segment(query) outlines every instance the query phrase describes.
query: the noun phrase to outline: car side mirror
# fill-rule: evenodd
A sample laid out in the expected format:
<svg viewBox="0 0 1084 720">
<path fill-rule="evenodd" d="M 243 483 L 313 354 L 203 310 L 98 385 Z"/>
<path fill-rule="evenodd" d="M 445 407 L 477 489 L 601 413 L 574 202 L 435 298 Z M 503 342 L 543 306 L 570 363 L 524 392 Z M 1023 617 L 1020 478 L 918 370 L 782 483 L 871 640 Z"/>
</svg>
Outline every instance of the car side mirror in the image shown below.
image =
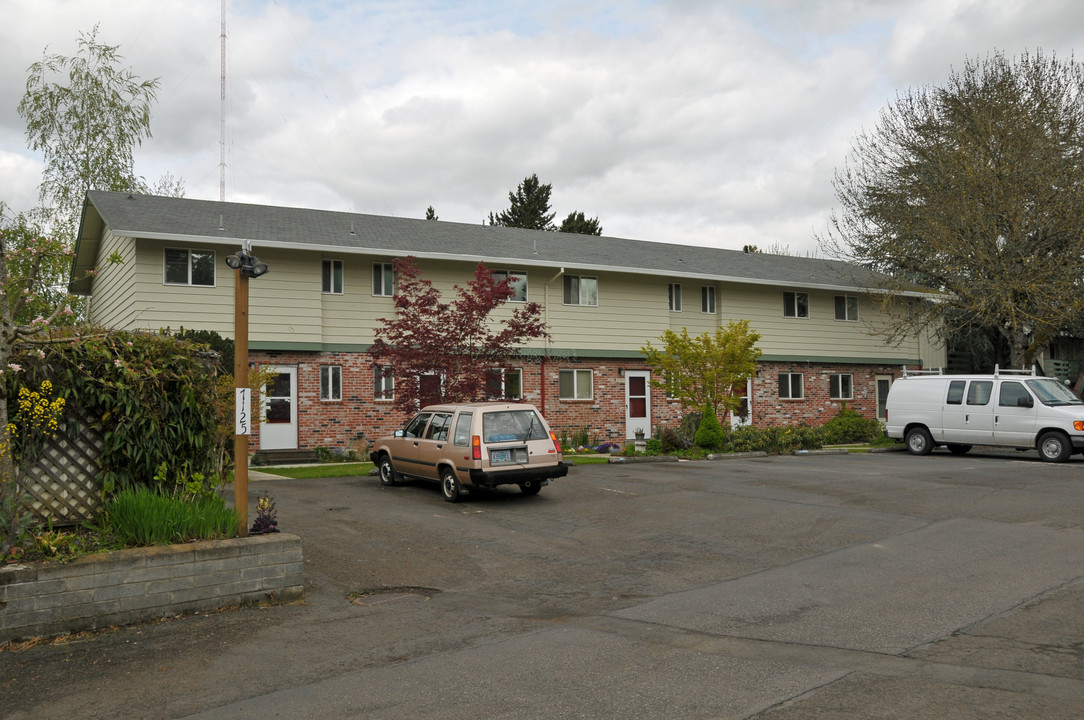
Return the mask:
<svg viewBox="0 0 1084 720">
<path fill-rule="evenodd" d="M 1021 407 L 1025 407 L 1030 408 L 1034 406 L 1034 400 L 1029 396 L 1022 396 L 1018 398 L 1017 406 Z"/>
<path fill-rule="evenodd" d="M 402 429 L 398 429 L 400 430 L 396 430 L 393 434 L 393 437 L 399 438 L 405 436 L 405 431 Z"/>
</svg>

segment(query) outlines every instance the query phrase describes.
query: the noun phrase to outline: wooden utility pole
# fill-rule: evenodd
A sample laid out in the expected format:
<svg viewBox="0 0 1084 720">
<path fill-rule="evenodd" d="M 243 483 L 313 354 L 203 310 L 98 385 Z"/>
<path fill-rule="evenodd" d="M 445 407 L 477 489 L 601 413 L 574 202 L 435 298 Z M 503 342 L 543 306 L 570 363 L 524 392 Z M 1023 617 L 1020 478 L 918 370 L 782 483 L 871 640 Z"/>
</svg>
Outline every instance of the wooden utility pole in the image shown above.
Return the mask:
<svg viewBox="0 0 1084 720">
<path fill-rule="evenodd" d="M 235 389 L 248 389 L 248 344 L 249 278 L 241 268 L 236 268 L 235 273 L 234 369 Z M 249 438 L 248 434 L 236 433 L 234 444 L 234 504 L 239 517 L 239 536 L 246 536 L 248 532 L 248 456 Z M 242 410 L 247 414 L 251 409 L 250 405 Z M 235 392 L 235 396 L 242 395 Z"/>
</svg>

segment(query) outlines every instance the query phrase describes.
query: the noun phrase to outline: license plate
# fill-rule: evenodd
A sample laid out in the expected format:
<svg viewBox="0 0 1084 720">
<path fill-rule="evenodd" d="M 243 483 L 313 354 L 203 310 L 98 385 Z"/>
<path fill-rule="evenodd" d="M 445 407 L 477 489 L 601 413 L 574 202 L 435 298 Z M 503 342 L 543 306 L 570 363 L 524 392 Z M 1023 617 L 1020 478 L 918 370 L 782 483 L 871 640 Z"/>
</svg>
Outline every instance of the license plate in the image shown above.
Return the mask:
<svg viewBox="0 0 1084 720">
<path fill-rule="evenodd" d="M 495 450 L 491 451 L 491 463 L 512 463 L 512 453 L 511 449 L 506 449 L 504 450 Z"/>
</svg>

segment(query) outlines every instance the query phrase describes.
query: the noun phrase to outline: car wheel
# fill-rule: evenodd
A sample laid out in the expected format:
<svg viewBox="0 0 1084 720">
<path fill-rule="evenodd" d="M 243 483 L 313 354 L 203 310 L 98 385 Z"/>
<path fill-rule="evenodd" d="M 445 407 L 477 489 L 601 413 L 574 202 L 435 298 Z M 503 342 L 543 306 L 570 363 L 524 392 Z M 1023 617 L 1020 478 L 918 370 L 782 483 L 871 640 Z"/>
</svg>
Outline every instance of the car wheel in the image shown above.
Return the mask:
<svg viewBox="0 0 1084 720">
<path fill-rule="evenodd" d="M 1038 446 L 1039 454 L 1042 460 L 1049 462 L 1064 462 L 1069 458 L 1072 452 L 1072 447 L 1067 437 L 1062 433 L 1054 431 L 1050 431 L 1042 435 L 1039 439 Z"/>
<path fill-rule="evenodd" d="M 930 453 L 933 447 L 933 441 L 932 437 L 927 429 L 923 427 L 916 427 L 908 431 L 906 437 L 906 443 L 908 452 L 914 455 L 926 455 Z"/>
<path fill-rule="evenodd" d="M 379 466 L 378 464 L 380 480 L 382 484 L 387 487 L 397 485 L 399 477 L 392 464 L 389 455 L 385 453 L 380 456 Z"/>
<path fill-rule="evenodd" d="M 950 452 L 955 455 L 962 455 L 967 453 L 972 449 L 972 445 L 952 444 L 948 444 L 947 447 Z"/>
<path fill-rule="evenodd" d="M 459 501 L 461 494 L 461 485 L 454 471 L 450 468 L 444 468 L 441 473 L 441 487 L 444 498 L 449 502 L 455 503 Z"/>
<path fill-rule="evenodd" d="M 521 492 L 525 495 L 530 496 L 537 495 L 540 491 L 542 486 L 541 482 L 530 480 L 519 484 Z"/>
</svg>

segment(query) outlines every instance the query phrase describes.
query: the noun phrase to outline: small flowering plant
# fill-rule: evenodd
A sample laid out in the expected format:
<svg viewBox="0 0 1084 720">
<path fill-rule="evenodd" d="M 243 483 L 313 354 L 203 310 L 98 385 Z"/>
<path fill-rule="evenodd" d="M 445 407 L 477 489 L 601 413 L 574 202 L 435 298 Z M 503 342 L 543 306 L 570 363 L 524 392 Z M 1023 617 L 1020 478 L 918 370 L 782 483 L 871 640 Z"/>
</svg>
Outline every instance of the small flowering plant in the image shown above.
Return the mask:
<svg viewBox="0 0 1084 720">
<path fill-rule="evenodd" d="M 255 535 L 279 532 L 277 527 L 276 508 L 276 504 L 269 496 L 265 495 L 258 498 L 256 509 L 256 517 L 249 531 L 249 535 Z"/>
</svg>

